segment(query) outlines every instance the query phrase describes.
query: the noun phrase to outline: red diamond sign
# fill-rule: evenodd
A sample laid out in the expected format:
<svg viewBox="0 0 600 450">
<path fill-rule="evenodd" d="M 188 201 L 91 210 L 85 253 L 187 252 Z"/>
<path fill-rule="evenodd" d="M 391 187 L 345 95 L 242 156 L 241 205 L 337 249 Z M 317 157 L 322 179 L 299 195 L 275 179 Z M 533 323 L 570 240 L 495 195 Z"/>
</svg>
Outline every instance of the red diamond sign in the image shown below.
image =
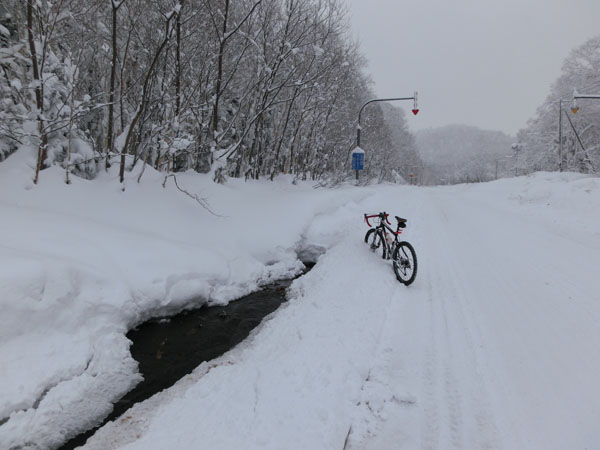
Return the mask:
<svg viewBox="0 0 600 450">
<path fill-rule="evenodd" d="M 419 111 L 419 109 L 412 109 L 412 113 L 415 115 L 417 115 Z"/>
</svg>

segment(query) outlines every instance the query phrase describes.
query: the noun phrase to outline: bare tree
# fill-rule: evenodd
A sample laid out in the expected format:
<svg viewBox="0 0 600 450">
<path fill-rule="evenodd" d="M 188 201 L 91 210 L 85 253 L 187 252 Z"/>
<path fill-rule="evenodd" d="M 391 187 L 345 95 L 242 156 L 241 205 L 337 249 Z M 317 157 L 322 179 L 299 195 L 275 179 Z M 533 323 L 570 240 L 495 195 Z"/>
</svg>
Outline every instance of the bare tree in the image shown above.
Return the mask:
<svg viewBox="0 0 600 450">
<path fill-rule="evenodd" d="M 123 184 L 126 161 L 126 153 L 132 143 L 135 127 L 139 120 L 145 112 L 149 101 L 149 92 L 150 80 L 153 75 L 159 60 L 161 54 L 169 41 L 172 30 L 171 22 L 179 12 L 180 4 L 179 8 L 175 8 L 165 16 L 165 30 L 163 39 L 155 52 L 150 65 L 145 75 L 140 102 L 136 112 L 128 127 L 126 138 L 120 151 L 121 155 L 119 174 L 119 180 Z"/>
<path fill-rule="evenodd" d="M 36 102 L 39 137 L 37 160 L 34 182 L 37 184 L 39 177 L 39 172 L 46 167 L 47 149 L 47 145 L 48 141 L 43 118 L 43 83 L 40 74 L 37 52 L 35 42 L 33 20 L 34 0 L 27 0 L 27 27 L 29 46 L 32 68 L 34 84 L 34 89 Z"/>
<path fill-rule="evenodd" d="M 228 42 L 243 25 L 252 15 L 256 9 L 262 2 L 262 0 L 255 1 L 248 13 L 243 18 L 230 32 L 228 26 L 230 6 L 230 0 L 224 0 L 224 9 L 220 26 L 218 26 L 216 15 L 212 10 L 209 0 L 206 3 L 210 14 L 214 24 L 216 33 L 219 41 L 219 45 L 217 63 L 217 74 L 215 88 L 215 96 L 212 119 L 212 130 L 216 133 L 218 129 L 219 104 L 222 92 L 223 72 L 223 62 L 225 54 L 225 48 Z"/>
<path fill-rule="evenodd" d="M 112 41 L 112 56 L 109 91 L 108 106 L 108 121 L 107 128 L 106 151 L 106 161 L 105 165 L 107 169 L 110 167 L 110 156 L 114 149 L 114 130 L 113 132 L 114 122 L 115 90 L 118 59 L 117 33 L 118 27 L 117 28 L 118 11 L 125 1 L 126 0 L 111 0 L 112 24 L 111 43 Z"/>
</svg>

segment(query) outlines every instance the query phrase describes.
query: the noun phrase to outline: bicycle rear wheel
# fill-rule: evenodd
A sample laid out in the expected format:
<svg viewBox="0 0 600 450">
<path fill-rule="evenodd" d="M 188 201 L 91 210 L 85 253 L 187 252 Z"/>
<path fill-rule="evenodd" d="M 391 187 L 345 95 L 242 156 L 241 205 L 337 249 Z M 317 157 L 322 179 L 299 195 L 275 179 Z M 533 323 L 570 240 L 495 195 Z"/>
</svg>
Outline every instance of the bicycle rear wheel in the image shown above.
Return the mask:
<svg viewBox="0 0 600 450">
<path fill-rule="evenodd" d="M 417 260 L 416 253 L 411 244 L 405 241 L 403 241 L 398 243 L 392 256 L 393 262 L 393 268 L 398 281 L 408 286 L 414 281 L 417 273 Z"/>
<path fill-rule="evenodd" d="M 375 228 L 371 228 L 365 235 L 365 241 L 369 246 L 370 250 L 380 255 L 384 259 L 386 259 L 387 253 L 387 249 L 383 234 L 381 231 Z"/>
</svg>

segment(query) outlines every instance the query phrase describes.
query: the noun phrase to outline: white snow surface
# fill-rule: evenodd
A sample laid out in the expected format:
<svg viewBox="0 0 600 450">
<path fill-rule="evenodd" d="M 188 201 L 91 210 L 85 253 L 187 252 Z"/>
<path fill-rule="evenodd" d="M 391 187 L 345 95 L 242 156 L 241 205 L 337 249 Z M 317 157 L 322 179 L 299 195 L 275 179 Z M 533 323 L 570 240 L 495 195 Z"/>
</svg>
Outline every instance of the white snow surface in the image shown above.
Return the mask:
<svg viewBox="0 0 600 450">
<path fill-rule="evenodd" d="M 177 174 L 179 186 L 208 200 L 215 216 L 177 189 L 170 178 L 163 189 L 163 176 L 147 168 L 140 184 L 132 172 L 123 192 L 113 170 L 92 181 L 73 179 L 73 185 L 63 184 L 64 173 L 54 167 L 42 172 L 39 185 L 32 185 L 32 156 L 19 151 L 0 164 L 0 448 L 54 448 L 110 413 L 112 403 L 141 379 L 124 333 L 144 319 L 204 304 L 224 304 L 254 290 L 268 281 L 297 274 L 302 269 L 298 254 L 322 253 L 314 269 L 294 282 L 288 292 L 289 301 L 265 319 L 244 342 L 217 359 L 203 364 L 170 388 L 137 405 L 98 431 L 85 445 L 86 449 L 169 449 L 192 448 L 239 449 L 590 449 L 599 447 L 600 300 L 597 273 L 600 250 L 600 180 L 594 176 L 542 173 L 484 184 L 429 188 L 394 185 L 313 189 L 311 182 L 291 184 L 291 178 L 246 183 L 235 179 L 222 186 L 196 173 Z M 420 265 L 415 283 L 407 288 L 396 281 L 389 261 L 381 260 L 365 246 L 363 213 L 385 211 L 409 219 L 403 237 L 415 246 Z"/>
</svg>

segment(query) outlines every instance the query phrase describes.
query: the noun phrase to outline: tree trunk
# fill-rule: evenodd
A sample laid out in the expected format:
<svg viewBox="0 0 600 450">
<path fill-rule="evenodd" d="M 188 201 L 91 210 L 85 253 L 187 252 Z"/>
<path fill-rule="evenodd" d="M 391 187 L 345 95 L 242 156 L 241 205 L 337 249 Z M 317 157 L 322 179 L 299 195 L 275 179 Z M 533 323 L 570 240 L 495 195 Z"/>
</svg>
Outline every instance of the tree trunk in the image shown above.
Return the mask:
<svg viewBox="0 0 600 450">
<path fill-rule="evenodd" d="M 217 75 L 215 93 L 215 100 L 213 108 L 212 128 L 213 138 L 218 129 L 218 113 L 223 73 L 223 68 L 224 50 L 227 39 L 226 32 L 227 34 L 227 27 L 229 8 L 229 0 L 225 0 L 225 8 L 222 27 L 222 34 L 220 38 L 217 68 Z"/>
<path fill-rule="evenodd" d="M 248 13 L 237 25 L 232 31 L 228 33 L 228 24 L 230 0 L 225 0 L 225 10 L 224 10 L 222 26 L 221 30 L 216 30 L 217 34 L 222 33 L 219 37 L 219 49 L 217 65 L 217 76 L 215 90 L 215 101 L 213 107 L 211 131 L 213 131 L 213 138 L 218 129 L 218 117 L 219 105 L 222 93 L 223 75 L 223 64 L 225 47 L 230 37 L 234 35 L 251 16 L 257 7 L 261 4 L 262 0 L 256 1 Z"/>
<path fill-rule="evenodd" d="M 40 76 L 36 50 L 33 32 L 33 0 L 27 0 L 27 19 L 28 37 L 32 66 L 33 76 L 35 87 L 34 91 L 35 93 L 37 113 L 39 136 L 38 151 L 36 169 L 34 183 L 37 184 L 40 170 L 46 169 L 47 147 L 48 141 L 43 118 L 43 88 L 42 81 Z"/>
<path fill-rule="evenodd" d="M 175 116 L 179 119 L 181 104 L 181 9 L 177 16 L 176 25 L 176 68 L 175 81 L 176 101 Z M 181 5 L 183 8 L 183 1 Z"/>
<path fill-rule="evenodd" d="M 286 117 L 284 122 L 283 129 L 281 136 L 277 144 L 274 163 L 272 172 L 270 178 L 271 181 L 273 181 L 275 176 L 279 171 L 279 161 L 280 152 L 283 140 L 285 136 L 289 122 L 293 106 L 298 94 L 298 89 L 296 88 L 293 95 L 291 100 L 290 100 L 287 108 Z"/>
<path fill-rule="evenodd" d="M 106 148 L 106 169 L 110 168 L 110 163 L 109 156 L 114 149 L 114 111 L 115 91 L 116 77 L 117 55 L 118 50 L 117 45 L 117 12 L 123 2 L 117 3 L 113 0 L 111 3 L 112 9 L 112 56 L 110 82 L 110 87 L 108 104 L 107 143 Z"/>
<path fill-rule="evenodd" d="M 142 96 L 140 104 L 134 117 L 129 126 L 125 142 L 121 151 L 121 155 L 119 175 L 119 179 L 122 184 L 124 180 L 124 176 L 126 157 L 126 152 L 130 144 L 135 133 L 135 127 L 140 118 L 144 114 L 148 101 L 150 80 L 153 74 L 161 53 L 167 44 L 170 36 L 170 22 L 173 18 L 172 14 L 166 21 L 166 28 L 165 37 L 154 55 L 151 65 L 146 74 L 142 90 Z"/>
</svg>

